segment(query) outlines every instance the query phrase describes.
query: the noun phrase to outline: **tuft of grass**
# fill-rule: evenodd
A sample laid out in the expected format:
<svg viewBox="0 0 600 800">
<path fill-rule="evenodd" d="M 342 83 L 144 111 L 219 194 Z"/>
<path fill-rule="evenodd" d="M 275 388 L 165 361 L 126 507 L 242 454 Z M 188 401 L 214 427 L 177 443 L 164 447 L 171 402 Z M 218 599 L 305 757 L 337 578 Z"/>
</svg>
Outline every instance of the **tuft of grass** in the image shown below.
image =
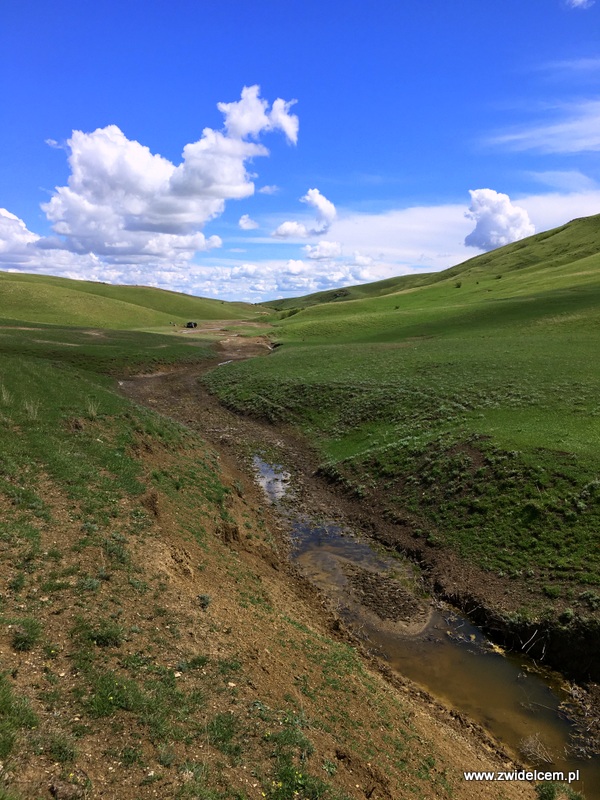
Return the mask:
<svg viewBox="0 0 600 800">
<path fill-rule="evenodd" d="M 0 384 L 0 399 L 3 405 L 8 406 L 12 404 L 13 397 L 11 393 L 4 384 Z"/>
<path fill-rule="evenodd" d="M 242 749 L 240 744 L 234 741 L 238 728 L 238 723 L 234 715 L 229 712 L 217 714 L 207 725 L 207 734 L 208 742 L 227 755 L 235 759 L 241 755 Z"/>
<path fill-rule="evenodd" d="M 12 626 L 11 637 L 11 643 L 14 650 L 19 651 L 29 651 L 38 643 L 41 637 L 41 625 L 39 621 L 32 618 L 24 618 L 14 622 Z"/>
<path fill-rule="evenodd" d="M 38 419 L 39 410 L 40 404 L 38 400 L 24 400 L 24 407 L 26 415 L 29 419 L 33 421 Z"/>
<path fill-rule="evenodd" d="M 77 751 L 70 737 L 63 734 L 53 734 L 48 736 L 43 744 L 43 750 L 54 761 L 63 764 L 75 762 L 77 755 Z"/>
<path fill-rule="evenodd" d="M 28 701 L 15 695 L 7 677 L 0 673 L 0 759 L 4 759 L 9 756 L 13 749 L 20 731 L 35 728 L 38 723 L 37 717 L 31 709 Z"/>
<path fill-rule="evenodd" d="M 119 647 L 123 641 L 124 632 L 121 626 L 108 619 L 102 619 L 93 624 L 79 618 L 72 632 L 73 636 L 83 643 L 92 644 L 98 647 Z"/>
<path fill-rule="evenodd" d="M 92 398 L 88 398 L 86 402 L 86 409 L 88 418 L 93 421 L 98 417 L 99 408 L 100 404 L 96 399 Z"/>
<path fill-rule="evenodd" d="M 534 787 L 539 800 L 584 800 L 584 796 L 567 784 L 558 782 L 544 782 Z"/>
</svg>

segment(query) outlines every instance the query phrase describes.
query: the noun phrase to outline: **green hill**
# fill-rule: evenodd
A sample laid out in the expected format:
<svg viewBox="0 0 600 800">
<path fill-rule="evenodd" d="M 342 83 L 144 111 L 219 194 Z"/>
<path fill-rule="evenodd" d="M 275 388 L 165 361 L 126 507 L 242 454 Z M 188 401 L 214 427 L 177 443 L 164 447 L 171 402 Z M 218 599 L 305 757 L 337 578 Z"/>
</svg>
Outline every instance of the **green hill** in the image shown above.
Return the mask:
<svg viewBox="0 0 600 800">
<path fill-rule="evenodd" d="M 580 220 L 470 260 L 438 274 L 395 279 L 390 282 L 351 288 L 344 301 L 329 302 L 316 294 L 317 302 L 302 309 L 275 322 L 278 347 L 269 358 L 229 365 L 209 375 L 210 386 L 234 409 L 295 425 L 311 437 L 322 456 L 322 470 L 401 523 L 413 548 L 429 554 L 449 548 L 469 563 L 508 581 L 507 595 L 516 598 L 511 613 L 535 620 L 545 613 L 565 613 L 570 620 L 600 607 L 600 360 L 600 215 Z"/>
<path fill-rule="evenodd" d="M 189 320 L 236 319 L 251 319 L 257 316 L 257 309 L 252 305 L 201 298 L 144 286 L 118 286 L 101 283 L 46 276 L 0 272 L 0 317 L 23 321 L 71 326 L 83 326 L 122 329 L 163 327 L 172 322 L 183 323 Z"/>
<path fill-rule="evenodd" d="M 600 252 L 600 215 L 573 220 L 564 226 L 535 235 L 482 255 L 477 256 L 451 268 L 439 272 L 400 276 L 371 283 L 320 292 L 304 296 L 270 301 L 262 304 L 267 307 L 282 311 L 305 308 L 326 303 L 342 303 L 353 300 L 372 299 L 454 279 L 476 279 L 522 270 L 528 267 L 550 269 L 567 266 Z"/>
</svg>

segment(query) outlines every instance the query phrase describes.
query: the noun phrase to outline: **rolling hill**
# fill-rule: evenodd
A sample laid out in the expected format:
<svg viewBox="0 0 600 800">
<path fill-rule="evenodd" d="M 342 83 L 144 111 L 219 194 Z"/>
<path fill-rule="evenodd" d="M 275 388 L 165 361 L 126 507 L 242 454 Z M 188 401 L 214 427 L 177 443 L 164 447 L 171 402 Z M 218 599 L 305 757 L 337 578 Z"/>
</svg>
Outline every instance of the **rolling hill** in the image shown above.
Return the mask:
<svg viewBox="0 0 600 800">
<path fill-rule="evenodd" d="M 165 327 L 174 322 L 180 324 L 190 320 L 236 319 L 255 318 L 259 312 L 252 305 L 202 298 L 144 286 L 121 286 L 47 276 L 0 272 L 0 317 L 23 321 L 69 326 L 84 326 L 120 329 Z"/>
</svg>

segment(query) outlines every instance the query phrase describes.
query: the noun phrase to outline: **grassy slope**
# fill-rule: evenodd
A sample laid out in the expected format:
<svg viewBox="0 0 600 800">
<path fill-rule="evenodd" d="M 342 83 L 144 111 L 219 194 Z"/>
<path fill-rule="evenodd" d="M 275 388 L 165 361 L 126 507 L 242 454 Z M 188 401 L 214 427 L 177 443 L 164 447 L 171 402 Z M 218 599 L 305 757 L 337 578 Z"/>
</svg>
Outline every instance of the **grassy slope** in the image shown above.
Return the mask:
<svg viewBox="0 0 600 800">
<path fill-rule="evenodd" d="M 15 320 L 62 325 L 86 326 L 118 329 L 162 327 L 174 322 L 181 324 L 189 320 L 234 319 L 253 318 L 257 316 L 255 307 L 242 303 L 228 303 L 216 300 L 195 297 L 143 286 L 119 286 L 45 276 L 9 273 L 0 273 L 0 316 Z"/>
<path fill-rule="evenodd" d="M 598 253 L 598 217 L 586 217 L 552 230 L 522 240 L 490 253 L 470 259 L 456 266 L 440 272 L 400 276 L 371 283 L 353 286 L 342 289 L 330 290 L 300 297 L 283 299 L 266 302 L 265 306 L 277 310 L 290 310 L 306 308 L 326 303 L 343 303 L 351 300 L 375 298 L 433 284 L 450 279 L 485 276 L 491 271 L 500 274 L 522 269 L 528 266 L 550 268 L 574 262 Z"/>
<path fill-rule="evenodd" d="M 390 514 L 411 524 L 416 540 L 449 545 L 466 558 L 499 575 L 527 581 L 531 596 L 522 597 L 523 615 L 539 615 L 551 605 L 574 616 L 592 614 L 600 603 L 600 558 L 596 541 L 600 522 L 600 376 L 597 355 L 600 350 L 600 217 L 591 217 L 495 251 L 428 278 L 424 285 L 390 294 L 365 298 L 311 306 L 278 323 L 276 338 L 283 344 L 270 358 L 227 367 L 209 377 L 213 387 L 230 405 L 275 419 L 293 421 L 318 440 L 328 472 L 344 479 L 365 495 L 378 494 Z"/>
<path fill-rule="evenodd" d="M 262 557 L 274 546 L 263 517 L 245 497 L 239 483 L 229 486 L 215 455 L 197 433 L 124 400 L 101 373 L 119 348 L 122 365 L 126 356 L 119 335 L 108 330 L 89 354 L 86 371 L 64 357 L 76 349 L 38 341 L 35 356 L 29 352 L 31 331 L 11 331 L 13 348 L 0 354 L 0 558 L 4 580 L 0 609 L 0 639 L 4 671 L 0 677 L 0 797 L 12 800 L 47 796 L 139 800 L 156 796 L 213 800 L 283 800 L 297 796 L 335 800 L 363 797 L 375 787 L 380 796 L 472 797 L 459 772 L 463 767 L 493 769 L 440 722 L 427 731 L 403 698 L 364 666 L 353 649 L 330 638 L 315 625 L 314 612 L 300 602 Z M 128 345 L 137 349 L 136 366 L 152 367 L 152 334 L 138 334 Z M 83 337 L 80 331 L 44 329 L 44 337 Z M 238 551 L 230 542 L 232 529 L 244 544 Z"/>
<path fill-rule="evenodd" d="M 0 327 L 0 355 L 39 358 L 61 364 L 67 364 L 92 372 L 108 374 L 124 374 L 136 371 L 157 369 L 161 366 L 174 363 L 190 363 L 206 358 L 210 353 L 210 342 L 205 338 L 195 335 L 177 335 L 173 332 L 163 334 L 123 330 L 94 330 L 47 325 L 27 325 L 24 330 L 19 324 Z"/>
</svg>

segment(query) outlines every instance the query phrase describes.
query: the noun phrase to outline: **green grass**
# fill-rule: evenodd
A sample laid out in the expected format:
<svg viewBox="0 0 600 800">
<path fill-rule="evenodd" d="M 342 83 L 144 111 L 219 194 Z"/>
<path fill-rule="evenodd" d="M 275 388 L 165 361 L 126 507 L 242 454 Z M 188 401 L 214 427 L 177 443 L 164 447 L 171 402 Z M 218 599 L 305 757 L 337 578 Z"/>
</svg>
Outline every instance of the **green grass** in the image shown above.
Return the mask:
<svg viewBox="0 0 600 800">
<path fill-rule="evenodd" d="M 276 337 L 283 345 L 268 358 L 224 366 L 208 375 L 208 385 L 231 407 L 272 421 L 295 424 L 317 443 L 325 472 L 347 484 L 359 497 L 378 492 L 390 517 L 403 519 L 431 545 L 446 544 L 483 567 L 505 575 L 535 575 L 544 585 L 556 582 L 560 587 L 600 585 L 600 558 L 596 542 L 600 521 L 600 272 L 600 217 L 591 217 L 479 257 L 442 273 L 353 288 L 348 296 L 332 301 L 319 295 L 317 305 L 300 298 L 305 308 L 276 322 Z"/>
<path fill-rule="evenodd" d="M 116 286 L 97 282 L 79 281 L 56 277 L 0 272 L 0 300 L 2 309 L 10 309 L 10 317 L 14 320 L 36 323 L 121 329 L 163 327 L 173 322 L 181 325 L 188 321 L 240 319 L 255 319 L 259 313 L 257 309 L 249 304 L 228 302 L 191 296 L 144 286 Z"/>
<path fill-rule="evenodd" d="M 6 676 L 0 673 L 0 758 L 4 760 L 11 754 L 21 731 L 34 729 L 38 723 L 37 717 L 31 709 L 28 701 L 15 694 Z"/>
<path fill-rule="evenodd" d="M 24 330 L 16 323 L 0 319 L 0 341 L 0 356 L 37 359 L 52 363 L 105 375 L 158 370 L 161 366 L 178 363 L 197 363 L 213 356 L 209 340 L 198 337 L 187 339 L 177 335 L 124 330 L 111 330 L 93 331 L 73 327 L 38 325 L 35 330 Z M 9 407 L 18 401 L 11 388 L 0 376 L 0 408 Z M 86 416 L 95 417 L 103 410 L 95 397 L 91 396 L 86 399 Z"/>
</svg>

